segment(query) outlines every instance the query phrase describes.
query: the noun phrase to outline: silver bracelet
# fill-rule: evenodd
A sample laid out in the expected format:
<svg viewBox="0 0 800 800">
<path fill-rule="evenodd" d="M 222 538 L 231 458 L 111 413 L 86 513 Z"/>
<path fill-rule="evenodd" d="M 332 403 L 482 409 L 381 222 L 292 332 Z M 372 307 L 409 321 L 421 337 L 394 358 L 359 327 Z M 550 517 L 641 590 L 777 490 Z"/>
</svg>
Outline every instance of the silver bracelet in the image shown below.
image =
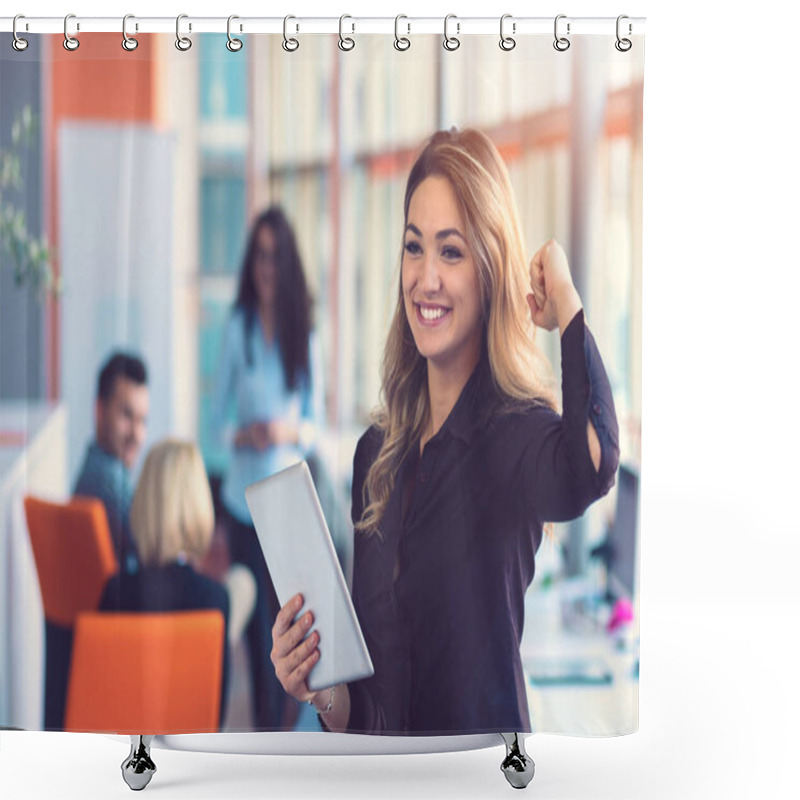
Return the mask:
<svg viewBox="0 0 800 800">
<path fill-rule="evenodd" d="M 331 689 L 331 693 L 329 701 L 327 705 L 324 709 L 318 709 L 314 704 L 313 700 L 309 700 L 307 704 L 311 705 L 320 716 L 323 716 L 329 713 L 332 709 L 334 700 L 335 690 L 335 685 Z"/>
</svg>

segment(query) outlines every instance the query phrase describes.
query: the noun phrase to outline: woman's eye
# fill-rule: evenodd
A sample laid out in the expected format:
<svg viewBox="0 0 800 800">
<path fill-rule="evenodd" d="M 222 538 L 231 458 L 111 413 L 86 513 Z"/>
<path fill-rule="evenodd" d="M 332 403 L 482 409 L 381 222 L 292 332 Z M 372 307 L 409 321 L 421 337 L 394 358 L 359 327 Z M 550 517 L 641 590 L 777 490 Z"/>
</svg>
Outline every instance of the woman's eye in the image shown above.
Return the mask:
<svg viewBox="0 0 800 800">
<path fill-rule="evenodd" d="M 405 251 L 412 255 L 415 255 L 421 252 L 421 248 L 418 242 L 411 240 L 405 244 Z"/>
<path fill-rule="evenodd" d="M 460 250 L 456 247 L 452 246 L 447 246 L 443 248 L 442 253 L 443 258 L 450 260 L 456 260 L 461 258 L 462 254 Z"/>
</svg>

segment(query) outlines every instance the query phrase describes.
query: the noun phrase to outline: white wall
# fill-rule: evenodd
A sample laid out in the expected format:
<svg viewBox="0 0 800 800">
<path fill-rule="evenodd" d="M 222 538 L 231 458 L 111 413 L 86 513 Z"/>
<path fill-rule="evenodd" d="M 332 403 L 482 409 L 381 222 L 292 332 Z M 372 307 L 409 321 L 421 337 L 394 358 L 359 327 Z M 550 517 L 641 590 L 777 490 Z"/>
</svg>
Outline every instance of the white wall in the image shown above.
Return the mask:
<svg viewBox="0 0 800 800">
<path fill-rule="evenodd" d="M 173 431 L 175 422 L 174 401 L 173 299 L 175 283 L 173 265 L 173 142 L 169 136 L 141 125 L 68 122 L 59 130 L 59 212 L 63 285 L 60 354 L 63 399 L 70 414 L 68 465 L 71 486 L 77 475 L 87 443 L 94 433 L 93 411 L 98 370 L 115 347 L 136 351 L 146 362 L 150 380 L 150 408 L 148 444 Z"/>
</svg>

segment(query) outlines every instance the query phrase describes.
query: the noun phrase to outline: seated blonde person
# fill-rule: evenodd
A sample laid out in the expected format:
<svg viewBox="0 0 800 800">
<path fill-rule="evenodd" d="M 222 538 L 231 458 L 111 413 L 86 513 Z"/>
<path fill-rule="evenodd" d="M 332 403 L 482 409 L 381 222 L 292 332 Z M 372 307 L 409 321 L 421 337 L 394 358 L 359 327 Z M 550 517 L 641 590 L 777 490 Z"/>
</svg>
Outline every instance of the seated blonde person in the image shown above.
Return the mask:
<svg viewBox="0 0 800 800">
<path fill-rule="evenodd" d="M 135 573 L 119 573 L 111 578 L 105 588 L 100 604 L 100 610 L 146 612 L 215 609 L 220 610 L 225 620 L 226 639 L 220 712 L 220 726 L 224 719 L 227 703 L 230 649 L 237 641 L 252 612 L 255 599 L 255 582 L 250 571 L 240 565 L 233 566 L 221 583 L 196 570 L 210 546 L 214 523 L 212 496 L 202 458 L 196 446 L 189 442 L 166 440 L 155 445 L 148 454 L 130 507 L 130 526 L 140 559 L 140 569 Z"/>
</svg>

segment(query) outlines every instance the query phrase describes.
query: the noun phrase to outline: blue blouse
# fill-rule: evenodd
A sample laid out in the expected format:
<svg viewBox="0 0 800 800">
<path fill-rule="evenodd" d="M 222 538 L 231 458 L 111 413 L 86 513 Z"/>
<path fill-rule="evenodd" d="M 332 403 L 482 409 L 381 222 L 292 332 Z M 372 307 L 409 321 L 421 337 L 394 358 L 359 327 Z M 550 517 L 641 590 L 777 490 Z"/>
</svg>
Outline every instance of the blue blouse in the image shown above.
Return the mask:
<svg viewBox="0 0 800 800">
<path fill-rule="evenodd" d="M 228 321 L 212 399 L 212 423 L 215 433 L 232 451 L 232 457 L 221 490 L 224 506 L 243 524 L 250 525 L 251 521 L 244 494 L 245 487 L 304 459 L 313 448 L 317 429 L 323 419 L 323 392 L 321 362 L 316 336 L 312 333 L 309 343 L 309 360 L 310 374 L 302 376 L 294 390 L 288 389 L 277 341 L 268 342 L 258 316 L 247 339 L 244 311 L 235 308 Z M 300 436 L 297 445 L 276 445 L 263 451 L 233 447 L 234 431 L 253 422 L 275 419 L 293 422 L 299 426 Z M 234 407 L 234 423 L 227 422 L 231 403 Z M 247 344 L 252 355 L 252 364 L 247 364 Z"/>
</svg>

